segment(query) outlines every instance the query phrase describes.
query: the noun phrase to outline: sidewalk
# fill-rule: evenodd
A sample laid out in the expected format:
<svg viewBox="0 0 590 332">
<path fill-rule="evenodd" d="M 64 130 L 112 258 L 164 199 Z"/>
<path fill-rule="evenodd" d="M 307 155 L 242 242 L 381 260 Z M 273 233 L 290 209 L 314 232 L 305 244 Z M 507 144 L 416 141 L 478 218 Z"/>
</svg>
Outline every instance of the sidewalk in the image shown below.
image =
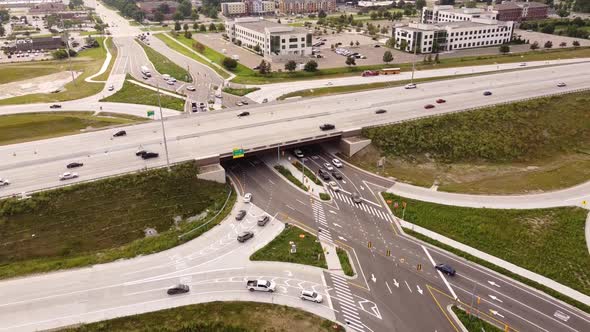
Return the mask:
<svg viewBox="0 0 590 332">
<path fill-rule="evenodd" d="M 320 239 L 320 243 L 323 249 L 326 260 L 328 266 L 328 270 L 333 273 L 335 273 L 339 275 L 344 276 L 341 264 L 336 251 L 336 247 L 333 243 L 321 240 Z"/>
<path fill-rule="evenodd" d="M 309 193 L 319 200 L 321 200 L 319 197 L 319 193 L 327 193 L 324 187 L 316 184 L 312 181 L 300 171 L 293 165 L 290 163 L 296 160 L 288 156 L 287 158 L 281 157 L 277 163 L 277 158 L 268 155 L 263 158 L 264 163 L 270 167 L 273 171 L 278 172 L 274 167 L 276 165 L 280 165 L 284 167 L 291 172 L 293 176 L 301 181 L 303 178 L 303 184 L 309 187 Z M 297 187 L 287 179 L 281 174 L 278 175 L 290 184 L 297 188 L 298 190 L 302 190 L 301 188 Z"/>
</svg>

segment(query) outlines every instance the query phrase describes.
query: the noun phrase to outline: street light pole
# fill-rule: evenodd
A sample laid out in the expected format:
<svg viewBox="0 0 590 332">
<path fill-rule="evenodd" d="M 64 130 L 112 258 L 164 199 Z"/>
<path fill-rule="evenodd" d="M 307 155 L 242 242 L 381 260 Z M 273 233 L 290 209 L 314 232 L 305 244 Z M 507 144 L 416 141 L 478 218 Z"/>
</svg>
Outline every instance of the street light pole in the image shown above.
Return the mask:
<svg viewBox="0 0 590 332">
<path fill-rule="evenodd" d="M 161 124 L 163 137 L 164 144 L 166 157 L 166 162 L 168 171 L 170 171 L 169 155 L 168 150 L 166 136 L 164 123 L 163 118 L 163 114 L 161 105 L 160 94 L 159 84 L 157 84 L 157 92 L 159 108 Z"/>
<path fill-rule="evenodd" d="M 416 32 L 414 40 L 414 55 L 412 65 L 412 69 L 411 82 L 409 83 L 413 83 L 415 68 L 416 59 L 417 51 L 418 33 Z"/>
</svg>

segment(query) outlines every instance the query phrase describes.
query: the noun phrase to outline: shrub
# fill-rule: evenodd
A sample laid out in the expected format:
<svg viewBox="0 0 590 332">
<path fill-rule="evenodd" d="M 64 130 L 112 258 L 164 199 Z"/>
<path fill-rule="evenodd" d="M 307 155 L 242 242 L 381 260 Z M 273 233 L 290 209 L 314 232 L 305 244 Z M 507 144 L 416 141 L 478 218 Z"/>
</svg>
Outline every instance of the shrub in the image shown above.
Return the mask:
<svg viewBox="0 0 590 332">
<path fill-rule="evenodd" d="M 236 68 L 238 64 L 236 60 L 228 57 L 225 57 L 223 60 L 222 65 L 226 68 L 230 70 L 234 70 Z"/>
<path fill-rule="evenodd" d="M 326 193 L 320 193 L 319 195 L 320 199 L 326 201 L 331 199 L 330 195 Z"/>
</svg>

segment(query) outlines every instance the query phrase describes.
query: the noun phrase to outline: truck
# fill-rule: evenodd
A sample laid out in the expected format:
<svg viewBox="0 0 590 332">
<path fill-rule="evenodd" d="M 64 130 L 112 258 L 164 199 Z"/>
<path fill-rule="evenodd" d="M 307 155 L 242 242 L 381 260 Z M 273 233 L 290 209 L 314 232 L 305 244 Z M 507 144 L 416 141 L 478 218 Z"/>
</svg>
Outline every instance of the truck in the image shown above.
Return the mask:
<svg viewBox="0 0 590 332">
<path fill-rule="evenodd" d="M 147 77 L 151 77 L 151 73 L 148 67 L 146 66 L 141 66 L 141 73 Z"/>
<path fill-rule="evenodd" d="M 247 289 L 250 291 L 259 291 L 270 292 L 274 292 L 276 287 L 276 282 L 260 279 L 256 280 L 248 280 L 247 283 Z"/>
</svg>

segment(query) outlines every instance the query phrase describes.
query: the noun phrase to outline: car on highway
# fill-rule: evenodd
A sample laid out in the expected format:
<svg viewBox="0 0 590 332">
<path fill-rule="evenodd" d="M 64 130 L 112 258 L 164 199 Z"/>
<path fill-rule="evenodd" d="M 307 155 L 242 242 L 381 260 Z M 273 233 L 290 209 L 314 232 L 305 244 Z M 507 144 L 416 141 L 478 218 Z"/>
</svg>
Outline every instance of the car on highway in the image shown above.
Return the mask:
<svg viewBox="0 0 590 332">
<path fill-rule="evenodd" d="M 63 107 L 59 104 L 54 104 L 50 106 L 50 109 L 57 109 Z"/>
<path fill-rule="evenodd" d="M 342 176 L 339 172 L 335 171 L 334 171 L 331 173 L 334 178 L 338 180 L 342 180 L 343 177 Z"/>
<path fill-rule="evenodd" d="M 520 67 L 524 67 L 528 65 L 525 63 L 520 63 L 519 65 Z"/>
<path fill-rule="evenodd" d="M 342 162 L 340 160 L 336 159 L 332 159 L 332 163 L 335 167 L 340 168 L 344 167 L 343 166 Z"/>
<path fill-rule="evenodd" d="M 332 191 L 336 192 L 340 191 L 340 188 L 335 181 L 330 181 L 328 184 L 331 190 L 334 190 Z"/>
<path fill-rule="evenodd" d="M 241 243 L 245 242 L 251 238 L 253 238 L 254 234 L 253 232 L 249 231 L 245 231 L 241 233 L 237 236 L 237 241 Z"/>
<path fill-rule="evenodd" d="M 250 203 L 252 199 L 252 194 L 250 193 L 246 193 L 244 196 L 243 201 L 246 203 Z"/>
<path fill-rule="evenodd" d="M 66 167 L 69 169 L 74 168 L 81 167 L 85 164 L 77 162 L 71 162 L 73 163 L 69 163 Z"/>
<path fill-rule="evenodd" d="M 563 82 L 559 82 L 557 85 L 557 87 L 565 87 L 566 85 L 567 84 Z"/>
<path fill-rule="evenodd" d="M 264 226 L 270 221 L 270 217 L 266 215 L 264 216 L 260 216 L 257 221 L 257 225 L 260 226 Z"/>
<path fill-rule="evenodd" d="M 436 100 L 436 103 L 441 104 L 441 103 L 445 103 L 447 101 L 444 99 L 440 98 Z"/>
<path fill-rule="evenodd" d="M 244 105 L 241 101 L 237 101 L 236 104 L 238 106 L 243 106 Z"/>
<path fill-rule="evenodd" d="M 320 169 L 318 171 L 318 175 L 324 180 L 326 181 L 331 179 L 330 178 L 330 177 L 328 172 L 322 169 Z"/>
<path fill-rule="evenodd" d="M 113 91 L 114 89 L 114 85 L 111 84 L 108 88 L 108 91 Z"/>
<path fill-rule="evenodd" d="M 113 134 L 113 137 L 117 137 L 126 136 L 127 134 L 125 130 L 120 130 L 122 131 L 118 131 Z"/>
<path fill-rule="evenodd" d="M 240 117 L 249 116 L 250 114 L 250 112 L 245 111 L 240 113 L 236 116 Z"/>
<path fill-rule="evenodd" d="M 426 109 L 430 109 L 435 108 L 435 106 L 431 104 L 428 104 L 423 107 Z"/>
<path fill-rule="evenodd" d="M 241 100 L 241 103 L 244 105 L 248 105 L 249 104 L 247 100 Z"/>
<path fill-rule="evenodd" d="M 324 167 L 329 171 L 333 171 L 334 169 L 334 168 L 331 164 L 326 162 L 326 163 L 323 164 Z"/>
<path fill-rule="evenodd" d="M 142 149 L 138 149 L 135 154 L 136 156 L 140 156 L 146 153 L 147 151 Z"/>
<path fill-rule="evenodd" d="M 486 91 L 482 94 L 485 96 L 489 96 L 492 95 L 492 92 L 490 91 Z"/>
<path fill-rule="evenodd" d="M 442 263 L 435 265 L 435 268 L 443 273 L 448 275 L 450 276 L 454 276 L 456 273 L 455 269 L 450 266 L 450 265 Z"/>
<path fill-rule="evenodd" d="M 173 85 L 176 83 L 170 79 L 166 81 L 168 85 Z"/>
<path fill-rule="evenodd" d="M 0 178 L 0 187 L 3 186 L 8 186 L 10 183 L 11 182 L 7 179 Z"/>
<path fill-rule="evenodd" d="M 359 193 L 356 192 L 352 194 L 352 198 L 353 202 L 358 204 L 362 203 L 362 199 Z"/>
<path fill-rule="evenodd" d="M 142 75 L 142 78 L 145 80 L 149 79 L 148 78 L 148 76 L 144 75 Z"/>
<path fill-rule="evenodd" d="M 303 158 L 304 156 L 303 152 L 299 149 L 295 149 L 293 152 L 296 157 L 299 158 Z"/>
<path fill-rule="evenodd" d="M 404 89 L 413 89 L 417 88 L 417 85 L 413 83 L 410 83 L 406 85 L 405 84 Z"/>
<path fill-rule="evenodd" d="M 237 214 L 236 215 L 235 220 L 239 221 L 243 220 L 246 215 L 247 214 L 245 210 L 239 210 Z"/>
<path fill-rule="evenodd" d="M 141 153 L 141 158 L 145 160 L 159 157 L 159 154 L 154 152 L 146 152 L 142 154 Z"/>
<path fill-rule="evenodd" d="M 196 88 L 193 86 L 190 85 L 186 87 L 187 90 L 192 91 L 196 91 Z"/>
<path fill-rule="evenodd" d="M 375 114 L 383 114 L 387 112 L 386 110 L 382 109 L 377 109 L 379 110 L 375 111 Z"/>
<path fill-rule="evenodd" d="M 170 295 L 174 295 L 188 293 L 190 290 L 189 286 L 184 284 L 179 284 L 177 285 L 172 287 L 167 290 L 167 294 Z"/>
<path fill-rule="evenodd" d="M 78 176 L 78 174 L 76 173 L 65 172 L 59 176 L 59 179 L 63 181 L 63 180 L 67 180 L 77 178 Z"/>
<path fill-rule="evenodd" d="M 331 130 L 335 129 L 335 125 L 326 123 L 326 124 L 321 125 L 320 128 L 323 131 Z"/>
<path fill-rule="evenodd" d="M 300 295 L 300 298 L 303 300 L 311 301 L 317 303 L 321 303 L 323 299 L 322 295 L 321 295 L 314 291 L 304 290 L 303 289 Z"/>
</svg>

